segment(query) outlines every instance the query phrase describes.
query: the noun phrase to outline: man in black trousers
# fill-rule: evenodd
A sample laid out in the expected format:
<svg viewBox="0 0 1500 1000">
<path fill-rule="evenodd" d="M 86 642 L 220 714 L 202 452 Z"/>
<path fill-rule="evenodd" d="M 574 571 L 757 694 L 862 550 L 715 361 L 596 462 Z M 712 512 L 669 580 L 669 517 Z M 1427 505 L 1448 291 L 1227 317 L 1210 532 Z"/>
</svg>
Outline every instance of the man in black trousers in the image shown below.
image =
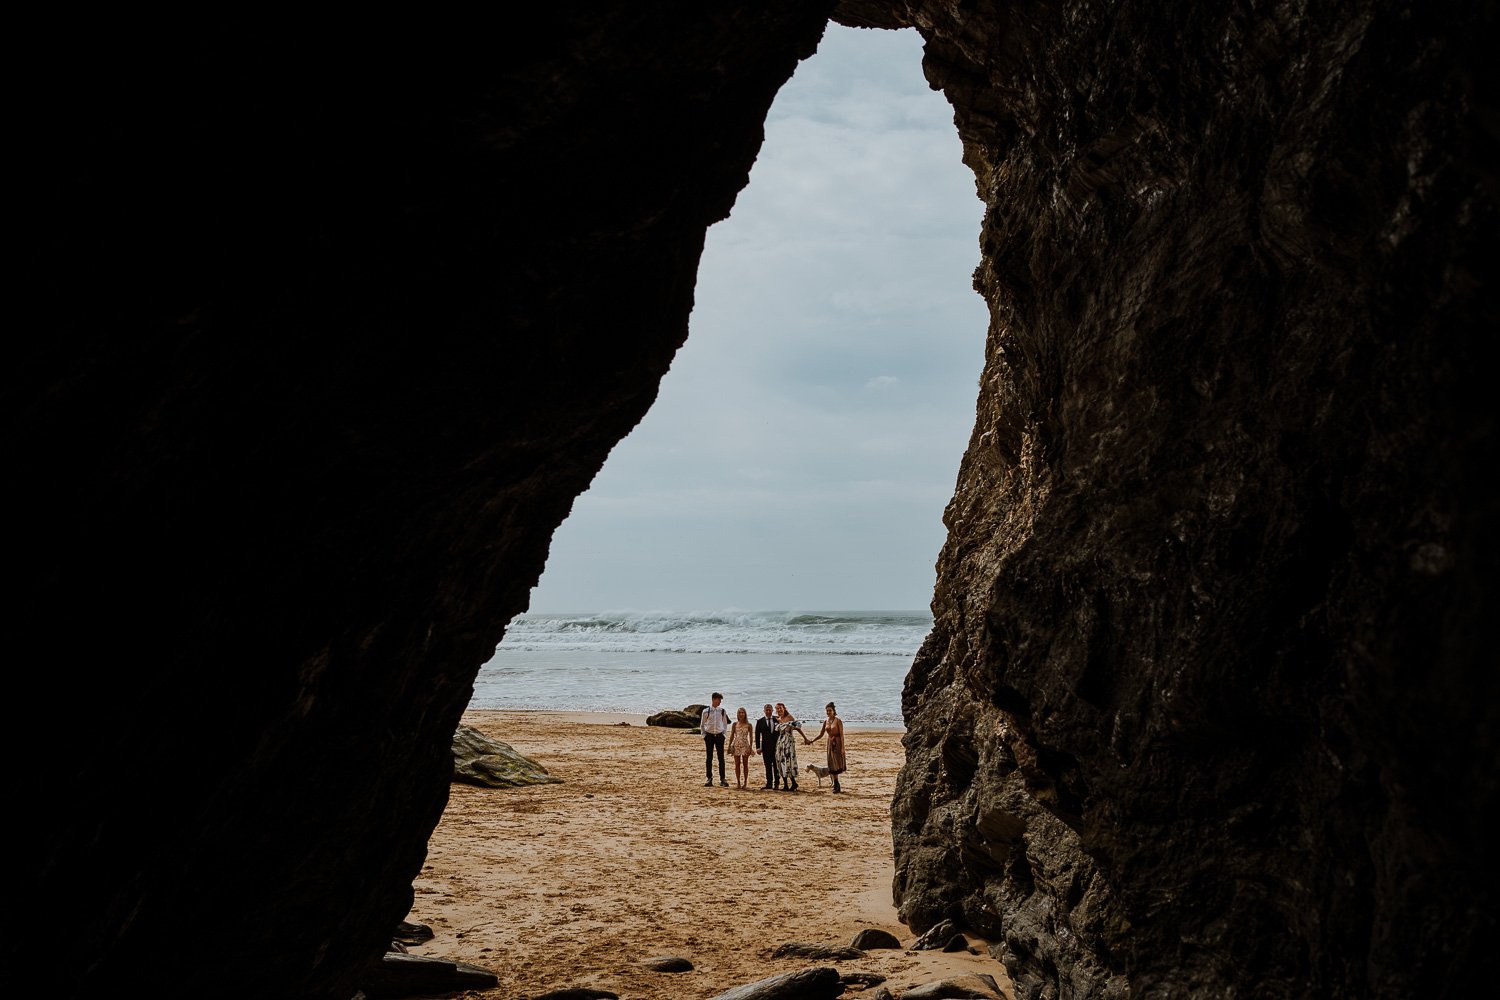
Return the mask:
<svg viewBox="0 0 1500 1000">
<path fill-rule="evenodd" d="M 700 731 L 704 737 L 706 750 L 706 775 L 705 788 L 713 785 L 713 774 L 712 770 L 714 754 L 717 750 L 720 786 L 729 787 L 725 775 L 725 736 L 730 724 L 727 711 L 721 707 L 722 693 L 714 692 L 711 696 L 711 706 L 703 709 L 700 718 Z"/>
<path fill-rule="evenodd" d="M 775 785 L 776 768 L 775 753 L 777 734 L 772 712 L 772 705 L 767 704 L 763 706 L 764 716 L 756 722 L 754 738 L 756 751 L 761 754 L 765 768 L 766 780 L 763 790 L 772 789 Z"/>
</svg>

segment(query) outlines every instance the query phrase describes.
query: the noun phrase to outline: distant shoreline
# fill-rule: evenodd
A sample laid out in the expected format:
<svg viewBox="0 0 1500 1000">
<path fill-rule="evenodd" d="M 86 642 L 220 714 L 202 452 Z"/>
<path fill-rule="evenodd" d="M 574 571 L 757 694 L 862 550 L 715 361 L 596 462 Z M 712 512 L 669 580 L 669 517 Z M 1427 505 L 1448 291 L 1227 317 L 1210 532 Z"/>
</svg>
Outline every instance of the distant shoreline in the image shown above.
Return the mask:
<svg viewBox="0 0 1500 1000">
<path fill-rule="evenodd" d="M 638 714 L 586 711 L 570 711 L 550 709 L 480 708 L 472 707 L 465 710 L 465 715 L 492 717 L 524 717 L 533 718 L 540 722 L 614 726 L 622 724 L 645 727 L 647 716 Z M 903 733 L 907 730 L 902 723 L 878 723 L 845 721 L 846 729 L 850 732 L 890 732 Z M 820 721 L 823 716 L 820 712 L 815 720 L 802 719 L 804 726 L 811 721 Z M 664 731 L 674 731 L 667 727 L 659 727 Z M 685 733 L 689 730 L 676 730 Z"/>
</svg>

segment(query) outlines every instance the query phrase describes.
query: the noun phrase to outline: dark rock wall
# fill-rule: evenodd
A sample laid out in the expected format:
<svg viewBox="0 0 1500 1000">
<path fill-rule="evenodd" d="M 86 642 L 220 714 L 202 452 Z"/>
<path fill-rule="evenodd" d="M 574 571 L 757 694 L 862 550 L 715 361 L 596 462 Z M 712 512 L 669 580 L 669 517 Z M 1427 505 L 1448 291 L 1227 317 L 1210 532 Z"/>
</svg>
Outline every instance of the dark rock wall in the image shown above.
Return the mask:
<svg viewBox="0 0 1500 1000">
<path fill-rule="evenodd" d="M 993 314 L 975 428 L 949 509 L 934 608 L 937 622 L 906 683 L 907 757 L 893 814 L 899 906 L 916 931 L 949 916 L 994 938 L 1022 996 L 1468 996 L 1496 927 L 1497 881 L 1488 843 L 1496 824 L 1496 500 L 1484 481 L 1497 462 L 1491 375 L 1480 363 L 1497 326 L 1492 255 L 1496 238 L 1494 5 L 1361 2 L 1174 4 L 1126 2 L 842 4 L 835 17 L 867 26 L 916 25 L 926 38 L 925 72 L 949 97 L 986 212 L 976 284 Z"/>
<path fill-rule="evenodd" d="M 70 750 L 29 754 L 15 805 L 25 841 L 14 911 L 39 931 L 28 958 L 61 995 L 122 993 L 345 997 L 404 914 L 453 771 L 448 746 L 474 677 L 539 575 L 551 533 L 614 445 L 644 413 L 685 331 L 702 238 L 746 182 L 772 96 L 821 36 L 827 5 L 787 3 L 546 4 L 471 23 L 353 17 L 335 32 L 261 15 L 216 23 L 82 20 L 18 26 L 17 198 L 25 214 L 18 282 L 30 306 L 10 331 L 0 390 L 9 514 L 8 570 L 21 592 L 6 612 L 13 707 Z"/>
</svg>

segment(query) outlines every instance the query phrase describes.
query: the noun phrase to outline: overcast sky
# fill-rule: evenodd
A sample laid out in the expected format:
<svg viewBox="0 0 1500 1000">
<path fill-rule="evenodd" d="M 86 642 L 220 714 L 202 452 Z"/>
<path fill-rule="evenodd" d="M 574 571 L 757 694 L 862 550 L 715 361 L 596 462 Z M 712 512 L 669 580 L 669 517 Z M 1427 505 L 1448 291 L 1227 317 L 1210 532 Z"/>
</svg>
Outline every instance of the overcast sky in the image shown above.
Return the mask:
<svg viewBox="0 0 1500 1000">
<path fill-rule="evenodd" d="M 971 282 L 982 210 L 945 100 L 924 83 L 918 34 L 830 26 L 816 56 L 802 63 L 771 109 L 763 149 L 729 219 L 709 230 L 689 333 L 648 416 L 614 451 L 554 538 L 545 574 L 532 595 L 531 611 L 927 609 L 931 598 L 935 561 L 945 536 L 941 519 L 972 424 L 987 318 Z"/>
</svg>

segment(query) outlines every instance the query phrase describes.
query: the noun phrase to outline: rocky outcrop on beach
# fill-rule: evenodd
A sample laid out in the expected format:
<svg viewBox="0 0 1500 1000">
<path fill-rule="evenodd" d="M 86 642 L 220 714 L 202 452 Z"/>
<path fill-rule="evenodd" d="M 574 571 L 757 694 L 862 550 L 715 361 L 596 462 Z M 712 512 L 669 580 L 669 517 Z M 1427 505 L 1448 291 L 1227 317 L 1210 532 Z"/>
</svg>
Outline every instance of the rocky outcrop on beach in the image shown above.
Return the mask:
<svg viewBox="0 0 1500 1000">
<path fill-rule="evenodd" d="M 1005 994 L 993 977 L 985 974 L 975 974 L 918 985 L 902 993 L 901 1000 L 1003 1000 Z"/>
<path fill-rule="evenodd" d="M 844 992 L 844 986 L 838 972 L 831 967 L 816 967 L 776 975 L 728 990 L 715 996 L 712 1000 L 821 1000 L 838 997 Z"/>
<path fill-rule="evenodd" d="M 469 964 L 431 956 L 422 956 L 389 951 L 378 964 L 364 974 L 359 989 L 370 1000 L 399 1000 L 476 990 L 490 990 L 499 984 L 495 973 Z"/>
<path fill-rule="evenodd" d="M 855 934 L 850 943 L 851 948 L 865 950 L 888 949 L 899 949 L 903 947 L 899 938 L 889 932 L 879 928 L 865 928 Z"/>
<path fill-rule="evenodd" d="M 773 94 L 815 47 L 832 2 L 540 5 L 505 13 L 507 29 L 371 17 L 335 32 L 205 18 L 165 31 L 134 12 L 30 26 L 12 71 L 29 89 L 16 125 L 23 313 L 0 387 L 0 459 L 10 482 L 10 646 L 31 655 L 10 697 L 29 711 L 60 712 L 107 751 L 24 773 L 13 806 L 33 833 L 20 893 L 45 939 L 30 956 L 61 994 L 230 992 L 248 996 L 349 997 L 384 953 L 451 787 L 453 734 L 479 671 L 540 576 L 552 531 L 649 404 L 685 335 L 703 237 L 747 181 Z M 1481 996 L 1500 900 L 1492 849 L 1500 678 L 1494 669 L 1500 506 L 1486 473 L 1500 465 L 1488 355 L 1497 320 L 1496 5 L 1354 0 L 1186 2 L 843 0 L 844 23 L 921 31 L 926 76 L 948 98 L 985 213 L 974 280 L 992 314 L 972 436 L 948 510 L 930 633 L 904 689 L 908 760 L 892 810 L 897 900 L 915 934 L 947 919 L 995 943 L 1022 1000 L 1056 996 Z M 200 753 L 197 721 L 214 711 L 216 753 Z M 161 982 L 157 944 L 171 940 L 175 974 Z"/>
<path fill-rule="evenodd" d="M 701 721 L 701 714 L 703 706 L 690 706 L 681 710 L 664 710 L 650 715 L 646 720 L 646 725 L 660 727 L 680 729 L 697 729 Z"/>
<path fill-rule="evenodd" d="M 864 952 L 858 948 L 848 946 L 826 945 L 809 942 L 787 942 L 778 946 L 772 953 L 772 958 L 795 957 L 817 960 L 850 960 L 864 957 Z"/>
<path fill-rule="evenodd" d="M 453 766 L 453 780 L 485 787 L 498 788 L 520 787 L 561 782 L 561 779 L 549 774 L 545 767 L 501 741 L 493 739 L 468 726 L 458 726 L 452 738 Z"/>
</svg>

